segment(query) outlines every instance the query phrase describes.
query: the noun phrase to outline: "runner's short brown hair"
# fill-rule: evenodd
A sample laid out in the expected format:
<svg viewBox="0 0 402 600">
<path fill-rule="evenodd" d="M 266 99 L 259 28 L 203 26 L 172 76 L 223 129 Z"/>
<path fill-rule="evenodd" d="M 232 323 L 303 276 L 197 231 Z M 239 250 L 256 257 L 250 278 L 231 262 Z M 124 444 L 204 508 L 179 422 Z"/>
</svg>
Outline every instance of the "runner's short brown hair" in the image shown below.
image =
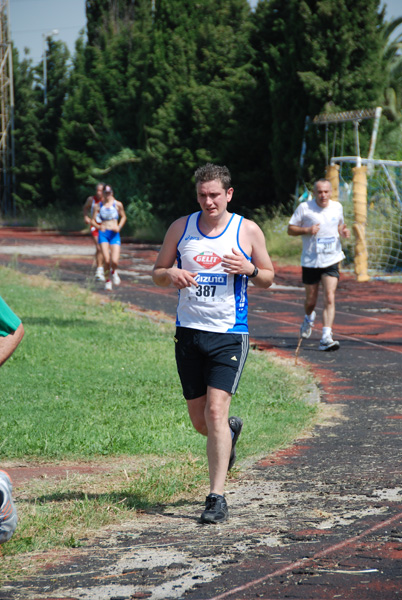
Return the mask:
<svg viewBox="0 0 402 600">
<path fill-rule="evenodd" d="M 215 180 L 219 180 L 226 192 L 231 186 L 231 175 L 229 169 L 225 166 L 215 165 L 211 163 L 208 163 L 203 166 L 199 167 L 195 172 L 194 176 L 196 185 L 199 183 L 203 183 Z"/>
</svg>

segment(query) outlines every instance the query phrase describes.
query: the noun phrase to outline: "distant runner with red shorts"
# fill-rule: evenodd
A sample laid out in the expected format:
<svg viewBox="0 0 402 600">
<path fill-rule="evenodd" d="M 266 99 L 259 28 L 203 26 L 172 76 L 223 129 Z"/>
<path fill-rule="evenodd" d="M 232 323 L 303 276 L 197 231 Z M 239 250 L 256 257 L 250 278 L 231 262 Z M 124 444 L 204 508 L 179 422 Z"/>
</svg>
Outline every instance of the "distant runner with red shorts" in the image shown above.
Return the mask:
<svg viewBox="0 0 402 600">
<path fill-rule="evenodd" d="M 96 187 L 96 191 L 94 196 L 89 196 L 84 204 L 83 208 L 84 220 L 86 224 L 91 225 L 90 230 L 92 238 L 94 242 L 96 250 L 95 252 L 96 266 L 97 266 L 96 270 L 95 279 L 98 281 L 105 282 L 104 269 L 104 261 L 101 249 L 98 240 L 98 229 L 91 224 L 95 206 L 101 202 L 103 198 L 103 191 L 104 183 L 98 183 Z"/>
</svg>

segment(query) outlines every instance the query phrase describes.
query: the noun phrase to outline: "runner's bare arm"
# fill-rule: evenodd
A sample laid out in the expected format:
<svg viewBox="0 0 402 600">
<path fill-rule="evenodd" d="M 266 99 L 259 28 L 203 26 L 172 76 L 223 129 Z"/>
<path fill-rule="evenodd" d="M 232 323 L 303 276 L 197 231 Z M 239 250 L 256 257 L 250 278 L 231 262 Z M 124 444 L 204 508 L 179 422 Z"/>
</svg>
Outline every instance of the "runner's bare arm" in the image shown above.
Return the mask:
<svg viewBox="0 0 402 600">
<path fill-rule="evenodd" d="M 94 210 L 91 221 L 90 222 L 91 226 L 93 226 L 98 229 L 100 229 L 100 222 L 99 224 L 96 220 L 96 218 L 100 210 L 98 205 L 94 205 Z"/>
<path fill-rule="evenodd" d="M 254 286 L 267 289 L 272 285 L 274 277 L 274 269 L 266 247 L 265 237 L 261 229 L 255 222 L 244 219 L 241 226 L 239 237 L 240 246 L 251 258 L 251 263 L 243 253 L 233 247 L 232 255 L 224 255 L 222 265 L 225 271 L 234 274 L 244 274 L 248 276 L 252 275 L 256 266 L 258 270 L 258 274 L 252 279 Z"/>
<path fill-rule="evenodd" d="M 308 227 L 304 227 L 295 225 L 288 225 L 288 229 L 287 231 L 288 235 L 292 236 L 307 235 L 315 235 L 319 230 L 319 224 L 315 224 L 313 225 Z"/>
<path fill-rule="evenodd" d="M 86 201 L 83 206 L 83 210 L 84 220 L 86 224 L 91 224 L 91 218 L 89 215 L 90 210 L 92 205 L 92 197 L 88 197 Z"/>
<path fill-rule="evenodd" d="M 183 217 L 174 222 L 169 228 L 167 232 L 162 246 L 153 269 L 152 277 L 155 284 L 162 287 L 166 287 L 172 284 L 176 289 L 181 289 L 192 286 L 199 287 L 195 279 L 197 272 L 192 273 L 183 269 L 178 269 L 175 265 L 177 254 L 177 245 L 183 234 L 187 217 Z"/>
<path fill-rule="evenodd" d="M 11 356 L 21 341 L 24 335 L 24 328 L 22 322 L 18 327 L 13 333 L 8 335 L 4 337 L 0 337 L 0 366 Z"/>
<path fill-rule="evenodd" d="M 120 232 L 127 220 L 127 219 L 123 204 L 119 201 L 117 201 L 117 207 L 120 217 L 120 219 L 118 225 L 118 231 Z"/>
</svg>

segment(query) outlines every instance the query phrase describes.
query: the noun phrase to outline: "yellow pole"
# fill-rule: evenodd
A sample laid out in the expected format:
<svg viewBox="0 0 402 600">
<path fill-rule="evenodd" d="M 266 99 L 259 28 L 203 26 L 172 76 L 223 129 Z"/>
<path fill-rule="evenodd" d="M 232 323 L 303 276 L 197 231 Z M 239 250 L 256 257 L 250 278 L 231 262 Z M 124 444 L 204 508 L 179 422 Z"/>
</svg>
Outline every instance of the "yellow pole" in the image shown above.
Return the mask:
<svg viewBox="0 0 402 600">
<path fill-rule="evenodd" d="M 356 238 L 355 247 L 355 272 L 358 282 L 365 282 L 370 280 L 368 273 L 368 259 L 366 243 L 367 200 L 367 183 L 366 166 L 357 166 L 353 168 L 353 197 L 355 221 L 353 225 L 353 230 Z"/>
<path fill-rule="evenodd" d="M 326 178 L 331 182 L 332 190 L 331 199 L 335 201 L 339 201 L 339 174 L 340 166 L 336 164 L 334 165 L 327 165 L 326 170 Z"/>
</svg>

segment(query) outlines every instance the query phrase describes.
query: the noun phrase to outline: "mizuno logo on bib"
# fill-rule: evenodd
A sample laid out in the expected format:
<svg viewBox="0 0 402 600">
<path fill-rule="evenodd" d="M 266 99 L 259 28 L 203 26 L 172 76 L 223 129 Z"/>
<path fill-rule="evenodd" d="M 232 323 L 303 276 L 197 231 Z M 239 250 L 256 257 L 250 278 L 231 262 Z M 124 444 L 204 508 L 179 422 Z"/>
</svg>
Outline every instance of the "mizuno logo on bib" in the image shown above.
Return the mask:
<svg viewBox="0 0 402 600">
<path fill-rule="evenodd" d="M 226 298 L 228 278 L 227 273 L 198 273 L 195 279 L 198 284 L 198 288 L 189 288 L 188 290 L 190 299 L 197 301 L 210 302 L 219 302 Z"/>
</svg>

